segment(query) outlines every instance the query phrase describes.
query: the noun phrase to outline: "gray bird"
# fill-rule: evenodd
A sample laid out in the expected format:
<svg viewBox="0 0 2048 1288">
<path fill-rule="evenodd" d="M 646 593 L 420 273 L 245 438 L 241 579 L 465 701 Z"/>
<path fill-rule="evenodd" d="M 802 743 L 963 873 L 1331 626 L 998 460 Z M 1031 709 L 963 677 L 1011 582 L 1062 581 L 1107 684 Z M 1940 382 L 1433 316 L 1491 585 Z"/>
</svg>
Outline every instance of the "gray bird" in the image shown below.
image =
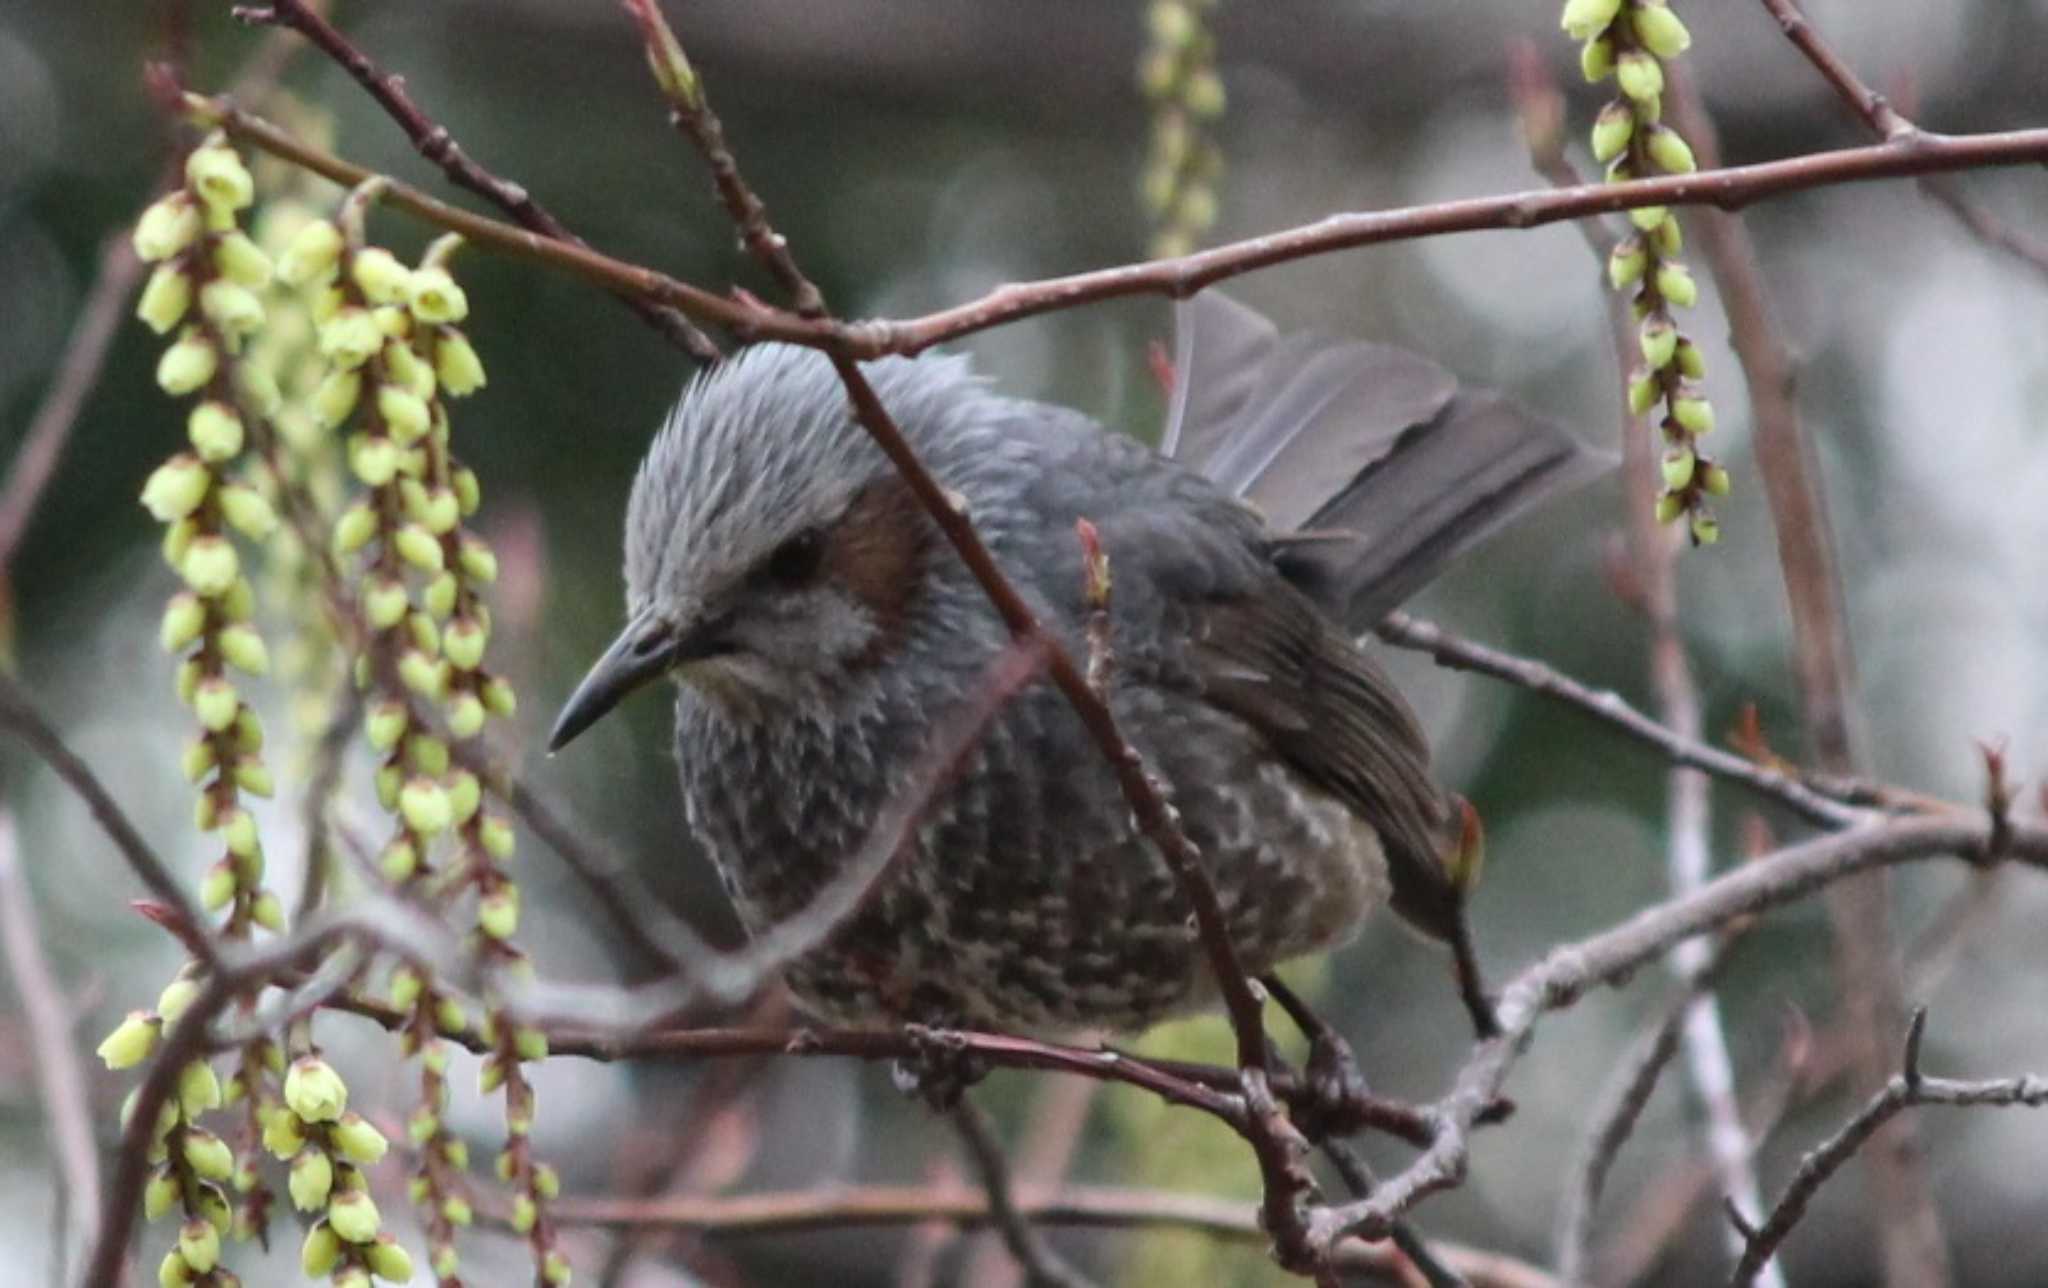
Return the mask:
<svg viewBox="0 0 2048 1288">
<path fill-rule="evenodd" d="M 1467 955 L 1460 896 L 1446 865 L 1460 844 L 1456 800 L 1435 783 L 1418 722 L 1383 671 L 1352 641 L 1454 556 L 1539 498 L 1597 473 L 1601 458 L 1495 395 L 1466 391 L 1430 360 L 1383 345 L 1279 335 L 1267 320 L 1211 292 L 1181 309 L 1171 412 L 1160 453 L 1068 409 L 999 395 L 955 356 L 882 359 L 864 370 L 934 477 L 961 500 L 1002 570 L 1078 657 L 1087 613 L 1076 520 L 1093 521 L 1113 570 L 1111 707 L 1125 734 L 1162 778 L 1214 881 L 1238 951 L 1253 972 L 1345 940 L 1381 904 Z M 558 750 L 635 688 L 666 674 L 678 680 L 674 739 L 688 827 L 710 856 L 745 925 L 755 934 L 803 908 L 858 850 L 884 807 L 904 790 L 935 725 L 963 704 L 1009 637 L 981 590 L 861 427 L 828 360 L 807 349 L 764 343 L 694 381 L 655 440 L 633 486 L 624 535 L 628 625 L 563 708 L 549 745 Z M 1186 902 L 1064 697 L 1041 682 L 1006 705 L 863 907 L 786 973 L 800 1004 L 830 1022 L 908 1021 L 1041 1032 L 1137 1029 L 1216 997 Z"/>
</svg>

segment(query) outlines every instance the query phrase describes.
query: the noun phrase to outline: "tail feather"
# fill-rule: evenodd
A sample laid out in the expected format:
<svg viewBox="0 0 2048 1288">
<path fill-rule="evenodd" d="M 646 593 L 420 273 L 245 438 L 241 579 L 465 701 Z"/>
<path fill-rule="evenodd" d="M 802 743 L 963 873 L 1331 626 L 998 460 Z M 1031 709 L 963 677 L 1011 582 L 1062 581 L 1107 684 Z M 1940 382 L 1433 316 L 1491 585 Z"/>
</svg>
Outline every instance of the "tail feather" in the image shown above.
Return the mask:
<svg viewBox="0 0 2048 1288">
<path fill-rule="evenodd" d="M 1429 359 L 1390 346 L 1329 340 L 1306 334 L 1281 337 L 1270 321 L 1211 290 L 1180 306 L 1175 387 L 1162 449 L 1262 511 L 1280 538 L 1280 566 L 1352 629 L 1367 630 L 1463 552 L 1546 498 L 1585 482 L 1612 466 L 1612 457 L 1585 448 L 1571 434 L 1487 391 L 1460 391 L 1454 377 Z"/>
</svg>

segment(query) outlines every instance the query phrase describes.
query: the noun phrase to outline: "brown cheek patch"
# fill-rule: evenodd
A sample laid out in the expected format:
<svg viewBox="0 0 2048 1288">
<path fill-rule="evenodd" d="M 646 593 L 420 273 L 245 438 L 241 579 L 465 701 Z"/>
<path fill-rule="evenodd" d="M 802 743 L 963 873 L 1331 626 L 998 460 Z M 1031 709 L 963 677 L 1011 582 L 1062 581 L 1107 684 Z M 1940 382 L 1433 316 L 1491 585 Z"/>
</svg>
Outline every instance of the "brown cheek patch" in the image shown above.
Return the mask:
<svg viewBox="0 0 2048 1288">
<path fill-rule="evenodd" d="M 920 587 L 933 535 L 932 524 L 905 482 L 893 475 L 869 485 L 857 495 L 838 524 L 829 532 L 822 561 L 826 577 L 843 585 L 870 608 L 880 626 L 880 634 L 867 660 L 876 660 L 899 640 Z"/>
</svg>

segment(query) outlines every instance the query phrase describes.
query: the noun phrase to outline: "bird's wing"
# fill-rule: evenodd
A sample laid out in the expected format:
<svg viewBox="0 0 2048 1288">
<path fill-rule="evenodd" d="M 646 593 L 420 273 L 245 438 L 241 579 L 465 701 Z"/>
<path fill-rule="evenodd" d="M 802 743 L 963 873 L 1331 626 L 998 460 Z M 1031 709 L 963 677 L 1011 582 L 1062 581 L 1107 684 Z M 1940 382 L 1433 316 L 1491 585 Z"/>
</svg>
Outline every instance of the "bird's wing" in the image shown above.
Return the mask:
<svg viewBox="0 0 2048 1288">
<path fill-rule="evenodd" d="M 1570 434 L 1490 393 L 1460 390 L 1454 376 L 1426 358 L 1391 346 L 1329 339 L 1306 333 L 1283 336 L 1262 316 L 1210 290 L 1179 306 L 1174 394 L 1161 450 L 1260 510 L 1281 539 L 1277 552 L 1282 570 L 1355 631 L 1368 629 L 1463 551 L 1547 497 L 1592 478 L 1612 464 L 1611 458 L 1584 448 Z"/>
<path fill-rule="evenodd" d="M 1448 801 L 1431 776 L 1427 743 L 1409 708 L 1381 667 L 1340 633 L 1311 601 L 1275 576 L 1263 590 L 1202 603 L 1193 610 L 1189 666 L 1203 700 L 1246 721 L 1305 780 L 1339 799 L 1378 830 L 1388 860 L 1395 910 L 1417 928 L 1447 941 L 1454 933 L 1459 904 L 1443 859 L 1452 843 Z"/>
</svg>

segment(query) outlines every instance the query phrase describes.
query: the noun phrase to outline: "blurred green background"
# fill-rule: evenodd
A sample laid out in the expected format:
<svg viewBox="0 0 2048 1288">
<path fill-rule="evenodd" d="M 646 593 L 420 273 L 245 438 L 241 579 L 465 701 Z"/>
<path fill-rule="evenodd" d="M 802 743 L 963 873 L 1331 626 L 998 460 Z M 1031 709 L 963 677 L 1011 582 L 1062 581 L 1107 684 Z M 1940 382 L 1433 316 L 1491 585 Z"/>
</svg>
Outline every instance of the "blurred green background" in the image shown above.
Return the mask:
<svg viewBox="0 0 2048 1288">
<path fill-rule="evenodd" d="M 1968 800 L 1980 789 L 1973 738 L 2007 737 L 2017 772 L 2038 777 L 2048 736 L 2048 281 L 1985 248 L 1903 182 L 1775 199 L 1749 216 L 1799 368 L 1799 392 L 1840 538 L 1873 774 Z M 670 8 L 754 186 L 833 305 L 847 315 L 907 315 L 969 298 L 996 284 L 1139 258 L 1149 231 L 1136 191 L 1148 125 L 1133 73 L 1145 38 L 1143 6 L 1102 0 L 703 0 Z M 524 700 L 525 771 L 619 849 L 668 903 L 721 939 L 736 933 L 714 881 L 681 834 L 663 701 L 642 699 L 552 763 L 533 739 L 619 619 L 618 532 L 631 470 L 690 366 L 616 303 L 573 280 L 474 253 L 460 265 L 490 386 L 456 410 L 457 447 L 485 480 L 485 523 L 507 564 L 499 643 Z M 1227 107 L 1218 241 L 1322 215 L 1537 186 L 1504 91 L 1507 44 L 1532 37 L 1567 83 L 1574 140 L 1596 109 L 1547 2 L 1225 4 L 1215 27 Z M 772 290 L 739 250 L 695 156 L 668 128 L 618 6 L 562 0 L 346 2 L 337 19 L 485 164 L 521 181 L 595 246 L 708 286 Z M 150 378 L 157 342 L 126 324 L 9 575 L 9 627 L 19 672 L 168 856 L 198 870 L 175 750 L 185 730 L 153 624 L 169 582 L 136 491 L 182 434 Z M 165 138 L 138 77 L 159 36 L 160 6 L 97 0 L 9 0 L 0 14 L 0 460 L 10 456 L 50 381 L 103 241 L 151 197 Z M 1479 803 L 1490 832 L 1488 879 L 1475 907 L 1483 954 L 1498 974 L 1656 899 L 1663 888 L 1662 766 L 1578 714 L 1399 655 L 1390 660 L 1427 720 L 1447 779 Z M 1287 324 L 1406 343 L 1611 444 L 1617 384 L 1597 267 L 1573 228 L 1556 227 L 1370 248 L 1255 275 L 1230 289 Z M 1482 548 L 1417 605 L 1460 629 L 1645 701 L 1645 629 L 1602 574 L 1621 516 L 1611 480 Z M 1663 988 L 1650 972 L 1547 1023 L 1510 1087 L 1520 1114 L 1481 1140 L 1469 1184 L 1423 1210 L 1424 1230 L 1546 1261 L 1562 1176 L 1593 1092 Z M 1985 130 L 2048 122 L 2048 4 L 2040 0 L 1812 0 L 1810 15 L 1856 66 L 1932 129 Z M 1774 541 L 1748 454 L 1744 392 L 1710 285 L 1688 323 L 1708 352 L 1721 452 L 1737 476 L 1720 547 L 1681 560 L 1681 594 L 1712 733 L 1754 700 L 1781 750 L 1799 748 Z M 126 910 L 134 881 L 50 775 L 8 746 L 0 755 L 49 950 L 79 1012 L 80 1049 L 167 978 L 176 950 Z M 945 1129 L 899 1101 L 880 1069 L 792 1060 L 760 1070 L 708 1184 L 741 1190 L 845 1180 L 914 1180 L 954 1147 Z M 1965 1076 L 2048 1068 L 2048 899 L 2016 873 L 1987 902 L 1955 967 L 1913 998 L 1934 1005 L 1926 1067 Z M 1962 1283 L 2048 1283 L 2048 1118 L 1936 1111 L 1924 1133 Z M 1739 162 L 1864 141 L 1859 129 L 1756 5 L 1691 3 L 1692 67 Z M 1004 389 L 1072 404 L 1146 437 L 1160 414 L 1144 350 L 1169 324 L 1163 302 L 1130 300 L 1029 321 L 962 344 Z M 1464 1025 L 1438 958 L 1382 924 L 1327 964 L 1328 1001 L 1379 1091 L 1429 1098 L 1463 1049 Z M 542 1071 L 539 1146 L 581 1194 L 621 1185 L 646 1142 L 683 1121 L 703 1070 L 606 1068 L 559 1060 Z M 1788 1004 L 1825 1029 L 1834 1012 L 1822 913 L 1806 906 L 1772 918 L 1737 953 L 1723 998 L 1743 1088 L 1770 1083 Z M 1113 1089 L 1094 1102 L 1074 1175 L 1249 1194 L 1249 1158 L 1214 1127 Z M 39 1284 L 52 1276 L 53 1190 L 20 1009 L 0 994 L 0 1281 Z M 627 1283 L 893 1283 L 909 1235 L 888 1231 L 684 1244 L 642 1262 Z M 597 980 L 624 968 L 589 901 L 534 842 L 521 847 L 531 945 L 544 973 Z M 1112 1280 L 1274 1281 L 1258 1252 L 1183 1237 L 1055 1233 L 1054 1242 Z M 1697 1151 L 1697 1110 L 1673 1076 L 1622 1159 L 1599 1229 L 1635 1234 Z M 441 192 L 438 176 L 337 69 L 308 53 L 285 83 L 333 116 L 342 154 Z M 1828 1190 L 1787 1254 L 1795 1284 L 1857 1285 L 1874 1272 L 1867 1206 L 1856 1172 Z M 321 1031 L 364 1102 L 404 1109 L 410 1080 L 382 1040 L 330 1018 Z M 1723 1233 L 1709 1186 L 1644 1283 L 1719 1283 Z M 1798 1100 L 1759 1154 L 1767 1192 L 1846 1107 L 1836 1093 Z M 220 86 L 259 37 L 196 3 L 194 84 Z M 1966 177 L 1972 195 L 2022 229 L 2043 226 L 2044 176 L 2003 172 Z M 1933 866 L 1896 882 L 1906 940 L 1966 878 Z M 1011 1128 L 1042 1129 L 1033 1079 L 998 1074 L 986 1094 Z M 521 1275 L 513 1243 L 476 1234 L 473 1283 Z M 1719 853 L 1733 855 L 1754 802 L 1717 789 Z M 296 854 L 296 805 L 289 787 L 263 820 L 273 854 Z M 374 235 L 410 254 L 429 230 L 379 213 Z M 289 1260 L 236 1255 L 246 1282 L 289 1282 Z M 496 1106 L 458 1097 L 463 1130 L 494 1140 Z M 93 1069 L 103 1136 L 127 1082 Z M 969 1274 L 972 1241 L 940 1252 L 939 1282 Z M 573 1232 L 580 1267 L 602 1263 L 602 1239 Z M 303 747 L 274 761 L 292 783 Z"/>
</svg>

